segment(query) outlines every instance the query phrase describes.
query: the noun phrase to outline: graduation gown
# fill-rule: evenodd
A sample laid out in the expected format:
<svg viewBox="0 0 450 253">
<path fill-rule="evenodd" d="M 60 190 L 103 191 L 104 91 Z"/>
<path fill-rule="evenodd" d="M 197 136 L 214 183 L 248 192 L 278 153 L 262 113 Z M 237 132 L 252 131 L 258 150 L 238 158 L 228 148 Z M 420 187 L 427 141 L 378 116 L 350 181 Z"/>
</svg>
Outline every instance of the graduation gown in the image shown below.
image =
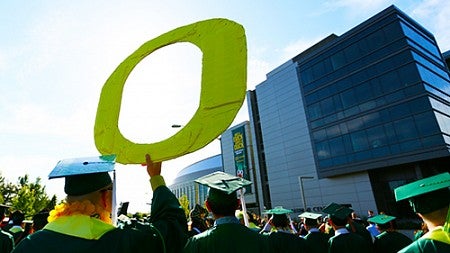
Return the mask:
<svg viewBox="0 0 450 253">
<path fill-rule="evenodd" d="M 411 243 L 412 243 L 412 240 L 408 237 L 396 231 L 386 231 L 375 237 L 374 244 L 374 248 L 375 252 L 390 253 L 395 253 L 397 252 Z"/>
<path fill-rule="evenodd" d="M 46 225 L 43 229 L 28 236 L 19 243 L 13 252 L 16 253 L 28 252 L 41 253 L 55 253 L 60 252 L 71 253 L 80 252 L 84 253 L 149 252 L 162 252 L 165 247 L 167 252 L 181 252 L 183 246 L 187 238 L 187 223 L 184 212 L 175 196 L 166 186 L 160 186 L 154 191 L 151 212 L 152 215 L 150 221 L 153 226 L 141 226 L 142 229 L 126 228 L 117 228 L 98 219 L 83 215 L 77 215 L 61 217 Z"/>
<path fill-rule="evenodd" d="M 236 253 L 269 252 L 267 241 L 265 237 L 239 223 L 238 219 L 230 216 L 221 218 L 216 221 L 213 227 L 188 239 L 183 252 L 188 253 L 198 253 L 202 252 L 215 253 Z"/>
<path fill-rule="evenodd" d="M 315 253 L 327 253 L 328 251 L 328 241 L 330 237 L 326 234 L 319 231 L 313 231 L 309 230 L 311 231 L 304 237 L 308 244 L 310 249 L 310 252 Z"/>
<path fill-rule="evenodd" d="M 0 229 L 0 252 L 11 252 L 14 247 L 15 243 L 14 244 L 14 239 L 12 235 Z"/>
<path fill-rule="evenodd" d="M 367 242 L 364 238 L 355 233 L 351 233 L 344 229 L 348 232 L 340 233 L 337 231 L 335 232 L 335 236 L 331 237 L 328 242 L 329 248 L 328 253 L 362 253 L 360 252 L 368 253 L 372 253 L 373 251 L 372 245 Z"/>
<path fill-rule="evenodd" d="M 273 231 L 273 232 L 262 234 L 267 237 L 270 250 L 270 252 L 278 253 L 279 252 L 303 252 L 307 253 L 310 252 L 308 243 L 305 239 L 298 236 L 294 234 L 280 231 Z"/>
<path fill-rule="evenodd" d="M 402 253 L 446 253 L 450 252 L 450 244 L 447 244 L 442 242 L 429 239 L 421 238 L 420 238 L 404 248 L 397 252 Z"/>
</svg>

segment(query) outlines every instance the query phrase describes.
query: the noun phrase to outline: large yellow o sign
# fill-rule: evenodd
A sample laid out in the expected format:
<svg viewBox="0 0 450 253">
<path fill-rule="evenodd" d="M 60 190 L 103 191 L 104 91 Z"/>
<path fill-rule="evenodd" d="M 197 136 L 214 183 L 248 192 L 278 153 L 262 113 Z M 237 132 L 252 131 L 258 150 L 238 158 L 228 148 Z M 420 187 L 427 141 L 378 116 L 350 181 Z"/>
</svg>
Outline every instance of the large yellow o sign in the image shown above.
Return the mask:
<svg viewBox="0 0 450 253">
<path fill-rule="evenodd" d="M 95 145 L 101 154 L 117 154 L 116 161 L 123 164 L 138 164 L 145 163 L 145 154 L 149 153 L 154 161 L 166 161 L 193 152 L 205 146 L 216 138 L 229 127 L 241 107 L 245 97 L 247 72 L 247 49 L 244 28 L 239 24 L 226 19 L 210 19 L 177 28 L 145 43 L 119 65 L 107 80 L 102 89 L 98 106 L 94 130 Z M 188 123 L 176 134 L 159 142 L 148 144 L 131 142 L 123 136 L 118 128 L 118 122 L 124 84 L 129 75 L 136 65 L 147 56 L 158 49 L 178 42 L 189 42 L 199 47 L 203 53 L 201 86 L 199 107 Z"/>
</svg>

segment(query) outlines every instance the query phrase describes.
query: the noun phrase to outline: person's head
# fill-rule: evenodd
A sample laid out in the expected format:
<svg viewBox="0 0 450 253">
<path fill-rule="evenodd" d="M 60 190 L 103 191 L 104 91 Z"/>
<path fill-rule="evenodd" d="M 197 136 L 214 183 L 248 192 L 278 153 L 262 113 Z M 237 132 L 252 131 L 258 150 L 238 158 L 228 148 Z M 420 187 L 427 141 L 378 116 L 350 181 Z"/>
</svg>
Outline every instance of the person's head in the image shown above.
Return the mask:
<svg viewBox="0 0 450 253">
<path fill-rule="evenodd" d="M 7 210 L 9 209 L 9 206 L 2 204 L 0 204 L 0 223 L 2 222 L 6 215 Z"/>
<path fill-rule="evenodd" d="M 322 214 L 307 212 L 305 212 L 301 214 L 300 213 L 299 217 L 302 218 L 304 226 L 308 230 L 311 228 L 318 228 L 322 221 L 321 220 Z"/>
<path fill-rule="evenodd" d="M 25 217 L 25 215 L 19 210 L 17 210 L 13 212 L 10 217 L 11 220 L 13 225 L 17 226 L 21 226 L 23 221 L 24 221 Z"/>
<path fill-rule="evenodd" d="M 399 187 L 395 189 L 395 196 L 397 201 L 408 200 L 414 212 L 418 214 L 427 224 L 427 225 L 432 227 L 437 226 L 444 225 L 447 216 L 449 203 L 450 203 L 450 173 L 446 172 L 441 174 L 419 180 Z"/>
<path fill-rule="evenodd" d="M 205 203 L 208 210 L 212 212 L 216 216 L 235 216 L 235 211 L 238 207 L 240 203 L 235 192 L 228 194 L 222 191 L 213 188 L 209 188 L 208 196 Z"/>
<path fill-rule="evenodd" d="M 42 229 L 48 222 L 47 219 L 49 215 L 49 214 L 48 210 L 44 210 L 34 215 L 32 219 L 33 221 L 33 231 L 37 231 Z"/>
<path fill-rule="evenodd" d="M 322 211 L 328 214 L 328 220 L 330 225 L 334 228 L 344 227 L 350 219 L 349 220 L 350 215 L 353 211 L 353 210 L 345 206 L 340 205 L 335 203 L 330 203 L 329 205 L 325 207 Z"/>
<path fill-rule="evenodd" d="M 381 214 L 372 217 L 368 219 L 368 222 L 376 224 L 377 229 L 381 232 L 388 230 L 394 229 L 393 221 L 397 218 L 396 217 L 383 214 Z"/>
<path fill-rule="evenodd" d="M 278 228 L 279 227 L 285 227 L 289 226 L 289 221 L 290 223 L 288 216 L 285 214 L 273 214 L 272 221 L 271 221 L 273 226 Z"/>
<path fill-rule="evenodd" d="M 237 209 L 240 204 L 240 201 L 237 197 L 237 191 L 243 187 L 247 186 L 251 184 L 251 182 L 242 178 L 238 177 L 222 172 L 218 171 L 199 178 L 194 181 L 198 183 L 209 187 L 208 194 L 205 204 L 208 210 L 213 213 L 216 218 L 224 216 L 234 216 Z"/>
</svg>

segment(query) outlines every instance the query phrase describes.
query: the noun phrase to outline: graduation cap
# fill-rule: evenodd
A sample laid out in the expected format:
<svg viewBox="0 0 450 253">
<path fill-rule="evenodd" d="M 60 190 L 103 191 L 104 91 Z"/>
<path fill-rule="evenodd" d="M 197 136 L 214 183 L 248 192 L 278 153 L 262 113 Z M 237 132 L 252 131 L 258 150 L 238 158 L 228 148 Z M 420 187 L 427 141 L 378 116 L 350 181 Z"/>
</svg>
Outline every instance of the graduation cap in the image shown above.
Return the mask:
<svg viewBox="0 0 450 253">
<path fill-rule="evenodd" d="M 376 215 L 368 219 L 367 221 L 378 224 L 380 224 L 382 225 L 394 220 L 396 217 L 383 214 L 378 214 L 380 215 Z"/>
<path fill-rule="evenodd" d="M 79 196 L 99 190 L 113 183 L 108 173 L 109 172 L 114 170 L 115 161 L 116 155 L 104 155 L 104 156 L 81 158 L 68 159 L 59 161 L 54 169 L 49 175 L 49 179 L 65 177 L 65 185 L 64 189 L 66 194 L 74 196 Z"/>
<path fill-rule="evenodd" d="M 449 188 L 450 186 L 450 173 L 446 172 L 430 177 L 419 180 L 399 187 L 395 189 L 395 195 L 396 201 L 409 200 L 410 204 L 414 211 L 418 213 L 422 213 L 426 214 L 445 207 L 449 204 L 450 194 Z"/>
<path fill-rule="evenodd" d="M 282 206 L 276 206 L 275 208 L 268 210 L 263 213 L 268 214 L 272 214 L 279 215 L 293 213 L 293 210 L 283 208 Z"/>
<path fill-rule="evenodd" d="M 315 213 L 309 212 L 303 212 L 302 214 L 298 215 L 298 217 L 303 218 L 316 220 L 321 217 L 322 217 L 322 214 Z"/>
<path fill-rule="evenodd" d="M 330 218 L 334 218 L 333 217 L 343 220 L 346 220 L 349 215 L 353 212 L 353 210 L 345 206 L 344 206 L 333 202 L 328 205 L 322 210 L 323 212 L 329 214 Z"/>
<path fill-rule="evenodd" d="M 219 171 L 217 171 L 199 178 L 194 181 L 198 183 L 207 186 L 211 188 L 222 192 L 228 195 L 248 185 L 252 184 L 252 182 L 243 178 L 235 176 Z"/>
</svg>

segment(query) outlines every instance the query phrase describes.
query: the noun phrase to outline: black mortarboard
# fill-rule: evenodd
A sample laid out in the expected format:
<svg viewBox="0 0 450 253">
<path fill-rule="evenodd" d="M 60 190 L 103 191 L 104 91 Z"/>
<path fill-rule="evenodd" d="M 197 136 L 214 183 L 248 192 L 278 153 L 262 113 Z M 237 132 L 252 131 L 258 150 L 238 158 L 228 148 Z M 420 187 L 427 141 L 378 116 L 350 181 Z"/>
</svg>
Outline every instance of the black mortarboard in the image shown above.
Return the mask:
<svg viewBox="0 0 450 253">
<path fill-rule="evenodd" d="M 325 207 L 322 211 L 325 213 L 329 214 L 331 218 L 334 217 L 335 217 L 342 220 L 348 219 L 347 218 L 353 211 L 353 210 L 345 206 L 337 204 L 338 203 L 330 203 L 329 205 Z"/>
<path fill-rule="evenodd" d="M 450 185 L 450 173 L 447 172 L 419 180 L 413 182 L 399 187 L 395 189 L 395 197 L 397 201 L 408 199 L 413 210 L 418 213 L 422 213 L 426 214 L 445 207 L 449 205 L 450 199 L 450 193 L 449 189 Z"/>
<path fill-rule="evenodd" d="M 66 194 L 74 196 L 82 195 L 102 189 L 112 183 L 111 177 L 110 177 L 108 172 L 115 170 L 114 169 L 116 155 L 103 155 L 105 156 L 68 159 L 59 161 L 54 169 L 49 175 L 49 179 L 64 177 L 65 179 L 65 185 L 64 189 Z"/>
</svg>

